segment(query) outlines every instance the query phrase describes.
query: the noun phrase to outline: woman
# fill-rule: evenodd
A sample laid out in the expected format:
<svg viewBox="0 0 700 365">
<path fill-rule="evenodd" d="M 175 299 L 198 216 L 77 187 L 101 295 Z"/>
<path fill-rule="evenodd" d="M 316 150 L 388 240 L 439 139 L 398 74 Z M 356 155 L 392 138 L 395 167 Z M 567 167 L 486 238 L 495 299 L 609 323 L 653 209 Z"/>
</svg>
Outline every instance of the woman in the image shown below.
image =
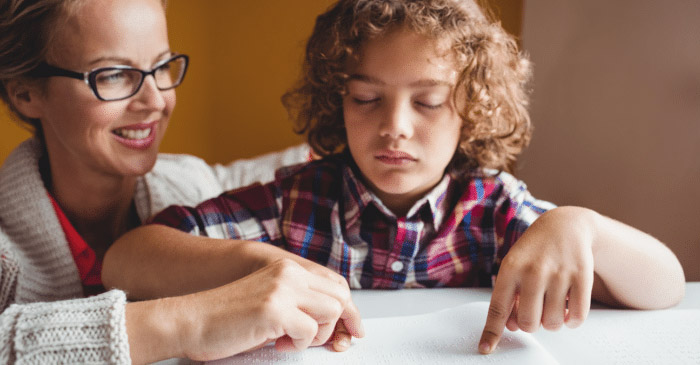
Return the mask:
<svg viewBox="0 0 700 365">
<path fill-rule="evenodd" d="M 199 293 L 153 301 L 127 303 L 123 291 L 105 291 L 100 281 L 101 261 L 105 251 L 117 237 L 169 204 L 192 204 L 228 189 L 241 166 L 209 167 L 197 158 L 182 156 L 159 156 L 157 152 L 175 104 L 174 88 L 182 82 L 189 62 L 187 56 L 174 53 L 169 49 L 163 1 L 155 0 L 1 0 L 0 9 L 0 96 L 17 117 L 33 128 L 36 136 L 17 147 L 0 170 L 0 319 L 0 362 L 150 362 L 172 357 L 208 360 L 232 355 L 276 339 L 278 349 L 301 349 L 326 342 L 341 314 L 352 335 L 361 335 L 359 316 L 344 281 L 324 268 L 278 250 L 261 251 L 240 243 L 224 282 L 231 283 Z M 305 157 L 306 150 L 286 151 L 293 158 L 276 163 L 295 162 Z M 278 157 L 267 156 L 268 163 Z"/>
</svg>

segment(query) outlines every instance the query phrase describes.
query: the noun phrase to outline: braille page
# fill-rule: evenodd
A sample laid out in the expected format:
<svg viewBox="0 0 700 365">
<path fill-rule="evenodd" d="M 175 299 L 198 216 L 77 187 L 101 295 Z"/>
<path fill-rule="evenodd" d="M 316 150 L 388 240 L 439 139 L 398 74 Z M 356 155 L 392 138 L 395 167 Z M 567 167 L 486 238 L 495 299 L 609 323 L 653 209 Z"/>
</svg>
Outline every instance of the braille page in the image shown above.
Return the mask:
<svg viewBox="0 0 700 365">
<path fill-rule="evenodd" d="M 276 351 L 273 346 L 267 346 L 258 350 L 209 363 L 214 364 L 265 364 L 274 363 L 297 364 L 426 364 L 491 364 L 516 363 L 520 365 L 535 364 L 557 364 L 556 360 L 529 334 L 521 331 L 513 332 L 506 330 L 498 347 L 491 355 L 482 355 L 477 352 L 477 345 L 486 319 L 488 307 L 488 302 L 476 302 L 432 313 L 413 316 L 367 319 L 363 321 L 366 332 L 365 338 L 353 340 L 351 348 L 345 352 L 337 353 L 325 347 L 312 348 L 296 353 L 281 353 Z"/>
<path fill-rule="evenodd" d="M 631 365 L 648 364 L 700 365 L 700 309 L 674 309 L 651 311 L 621 310 L 592 310 L 583 325 L 575 329 L 563 328 L 556 332 L 539 330 L 535 336 L 548 350 L 552 355 L 563 363 L 576 365 L 601 364 L 627 364 Z"/>
</svg>

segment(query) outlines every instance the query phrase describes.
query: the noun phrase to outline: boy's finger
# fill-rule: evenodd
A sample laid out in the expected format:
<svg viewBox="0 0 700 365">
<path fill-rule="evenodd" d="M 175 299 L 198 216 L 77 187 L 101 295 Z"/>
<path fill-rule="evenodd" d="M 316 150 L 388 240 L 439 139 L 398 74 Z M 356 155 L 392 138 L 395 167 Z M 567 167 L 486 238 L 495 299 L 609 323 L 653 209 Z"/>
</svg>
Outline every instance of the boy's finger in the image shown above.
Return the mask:
<svg viewBox="0 0 700 365">
<path fill-rule="evenodd" d="M 575 328 L 581 325 L 586 318 L 590 310 L 591 301 L 592 283 L 593 280 L 585 280 L 582 282 L 575 282 L 572 286 L 569 293 L 568 308 L 568 313 L 565 319 L 566 326 L 570 328 Z"/>
<path fill-rule="evenodd" d="M 544 309 L 542 315 L 542 326 L 548 330 L 558 330 L 562 325 L 565 319 L 567 295 L 569 290 L 569 288 L 565 285 L 569 283 L 558 279 L 553 279 L 554 283 L 550 286 L 545 294 L 544 301 Z"/>
<path fill-rule="evenodd" d="M 534 278 L 532 279 L 528 279 L 524 282 L 522 284 L 519 291 L 519 306 L 517 314 L 517 323 L 519 328 L 526 332 L 534 332 L 539 328 L 542 320 L 542 314 L 545 291 L 545 284 L 538 278 Z"/>
<path fill-rule="evenodd" d="M 506 280 L 501 280 L 499 286 L 499 281 L 497 281 L 493 292 L 489 308 L 486 322 L 479 344 L 479 352 L 483 354 L 491 353 L 497 345 L 503 332 L 505 325 L 511 314 L 513 307 L 515 292 L 515 286 Z"/>
<path fill-rule="evenodd" d="M 517 324 L 517 315 L 519 307 L 519 297 L 516 293 L 516 295 L 511 313 L 506 323 L 506 328 L 511 331 L 517 331 L 519 328 Z"/>
</svg>

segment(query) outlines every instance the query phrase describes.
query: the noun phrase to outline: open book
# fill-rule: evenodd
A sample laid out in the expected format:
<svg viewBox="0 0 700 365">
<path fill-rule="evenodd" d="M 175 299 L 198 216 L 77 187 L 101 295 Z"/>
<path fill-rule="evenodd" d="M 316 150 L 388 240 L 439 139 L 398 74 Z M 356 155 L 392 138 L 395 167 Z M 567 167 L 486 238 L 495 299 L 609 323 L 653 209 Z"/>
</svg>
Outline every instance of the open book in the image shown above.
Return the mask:
<svg viewBox="0 0 700 365">
<path fill-rule="evenodd" d="M 488 302 L 476 302 L 432 313 L 412 316 L 369 319 L 362 320 L 366 331 L 365 339 L 353 339 L 351 348 L 345 352 L 337 353 L 325 347 L 312 348 L 296 353 L 279 353 L 270 345 L 255 351 L 208 363 L 213 364 L 268 364 L 272 363 L 303 364 L 471 364 L 516 363 L 520 365 L 535 364 L 557 364 L 557 362 L 539 342 L 531 335 L 522 331 L 514 332 L 506 331 L 497 349 L 490 355 L 478 354 L 477 347 L 487 314 Z"/>
</svg>

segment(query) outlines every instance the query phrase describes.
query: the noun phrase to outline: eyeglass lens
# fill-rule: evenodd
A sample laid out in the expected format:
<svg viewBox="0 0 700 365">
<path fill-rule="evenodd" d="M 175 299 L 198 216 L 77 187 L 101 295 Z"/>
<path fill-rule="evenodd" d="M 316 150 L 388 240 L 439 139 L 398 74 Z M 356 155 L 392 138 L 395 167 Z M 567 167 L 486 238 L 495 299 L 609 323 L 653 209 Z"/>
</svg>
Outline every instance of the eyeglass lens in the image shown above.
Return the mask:
<svg viewBox="0 0 700 365">
<path fill-rule="evenodd" d="M 95 73 L 94 80 L 95 88 L 100 97 L 106 100 L 122 99 L 133 95 L 138 92 L 144 78 L 144 74 L 141 70 L 133 69 L 107 68 Z M 171 60 L 157 68 L 153 74 L 156 85 L 160 90 L 166 90 L 178 86 L 183 79 L 186 65 L 186 60 L 182 56 Z"/>
</svg>

